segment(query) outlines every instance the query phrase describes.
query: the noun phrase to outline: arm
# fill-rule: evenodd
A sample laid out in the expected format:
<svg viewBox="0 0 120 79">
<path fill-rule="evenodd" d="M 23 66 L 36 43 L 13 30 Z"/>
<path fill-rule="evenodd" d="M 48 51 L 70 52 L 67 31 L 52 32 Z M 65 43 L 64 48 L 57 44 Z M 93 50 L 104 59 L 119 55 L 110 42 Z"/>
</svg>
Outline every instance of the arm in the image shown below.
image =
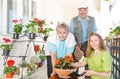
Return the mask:
<svg viewBox="0 0 120 79">
<path fill-rule="evenodd" d="M 69 30 L 72 34 L 74 32 L 74 28 L 73 19 L 71 19 L 70 24 Z"/>
<path fill-rule="evenodd" d="M 91 70 L 87 70 L 84 72 L 87 72 L 83 75 L 86 76 L 93 76 L 91 75 L 96 76 L 97 76 L 109 79 L 110 77 L 110 71 L 106 72 L 98 72 Z"/>
<path fill-rule="evenodd" d="M 51 57 L 52 69 L 53 70 L 55 62 L 56 56 L 56 46 L 53 44 L 49 42 L 47 42 L 48 50 L 50 53 Z M 51 75 L 51 76 L 54 75 L 54 70 Z"/>
<path fill-rule="evenodd" d="M 53 52 L 50 52 L 52 65 L 52 72 L 51 76 L 55 74 L 54 69 L 55 62 L 56 56 L 57 55 Z"/>
</svg>

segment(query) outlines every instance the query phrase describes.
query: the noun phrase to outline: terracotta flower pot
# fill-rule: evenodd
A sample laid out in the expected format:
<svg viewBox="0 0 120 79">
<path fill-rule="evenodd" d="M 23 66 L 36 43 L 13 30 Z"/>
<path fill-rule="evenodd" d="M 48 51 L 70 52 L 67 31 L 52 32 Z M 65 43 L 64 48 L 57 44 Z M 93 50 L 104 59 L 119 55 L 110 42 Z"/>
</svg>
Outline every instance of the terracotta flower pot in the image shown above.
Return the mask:
<svg viewBox="0 0 120 79">
<path fill-rule="evenodd" d="M 12 72 L 8 72 L 7 74 L 6 72 L 6 78 L 12 78 L 13 77 L 13 73 Z"/>
<path fill-rule="evenodd" d="M 40 48 L 39 45 L 34 45 L 34 51 L 37 52 L 41 49 Z"/>
</svg>

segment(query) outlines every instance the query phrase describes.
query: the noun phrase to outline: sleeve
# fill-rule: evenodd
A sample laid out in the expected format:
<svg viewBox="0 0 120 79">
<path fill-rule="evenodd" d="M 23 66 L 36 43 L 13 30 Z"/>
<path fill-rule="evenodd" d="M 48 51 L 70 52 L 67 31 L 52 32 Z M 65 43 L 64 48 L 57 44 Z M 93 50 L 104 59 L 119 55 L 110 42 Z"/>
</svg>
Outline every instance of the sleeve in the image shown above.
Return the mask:
<svg viewBox="0 0 120 79">
<path fill-rule="evenodd" d="M 83 61 L 84 60 L 87 64 L 88 62 L 88 58 L 84 57 Z"/>
<path fill-rule="evenodd" d="M 105 52 L 102 56 L 103 68 L 104 71 L 111 71 L 112 62 L 112 58 L 108 52 Z"/>
<path fill-rule="evenodd" d="M 73 19 L 71 19 L 70 24 L 69 30 L 72 34 L 74 32 L 74 28 Z"/>
<path fill-rule="evenodd" d="M 48 50 L 52 52 L 56 52 L 56 45 L 53 44 L 49 42 L 47 43 L 48 49 Z"/>
</svg>

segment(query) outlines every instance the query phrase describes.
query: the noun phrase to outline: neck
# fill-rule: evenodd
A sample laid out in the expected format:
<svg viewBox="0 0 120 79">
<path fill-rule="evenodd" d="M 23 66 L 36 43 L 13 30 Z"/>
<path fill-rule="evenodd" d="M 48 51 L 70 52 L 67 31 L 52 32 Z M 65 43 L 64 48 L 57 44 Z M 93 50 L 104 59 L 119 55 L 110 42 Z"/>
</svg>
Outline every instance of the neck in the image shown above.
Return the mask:
<svg viewBox="0 0 120 79">
<path fill-rule="evenodd" d="M 100 52 L 99 49 L 95 49 L 94 52 L 96 54 L 98 54 Z"/>
</svg>

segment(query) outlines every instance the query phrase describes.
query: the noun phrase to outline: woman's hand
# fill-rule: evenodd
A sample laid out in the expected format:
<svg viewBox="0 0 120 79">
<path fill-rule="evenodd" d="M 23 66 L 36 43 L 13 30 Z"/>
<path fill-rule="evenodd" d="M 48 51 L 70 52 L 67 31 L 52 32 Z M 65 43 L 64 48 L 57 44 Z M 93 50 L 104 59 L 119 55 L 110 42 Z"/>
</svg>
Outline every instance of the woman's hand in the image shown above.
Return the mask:
<svg viewBox="0 0 120 79">
<path fill-rule="evenodd" d="M 91 70 L 87 70 L 83 71 L 86 73 L 82 76 L 89 76 L 94 75 L 95 71 Z"/>
</svg>

